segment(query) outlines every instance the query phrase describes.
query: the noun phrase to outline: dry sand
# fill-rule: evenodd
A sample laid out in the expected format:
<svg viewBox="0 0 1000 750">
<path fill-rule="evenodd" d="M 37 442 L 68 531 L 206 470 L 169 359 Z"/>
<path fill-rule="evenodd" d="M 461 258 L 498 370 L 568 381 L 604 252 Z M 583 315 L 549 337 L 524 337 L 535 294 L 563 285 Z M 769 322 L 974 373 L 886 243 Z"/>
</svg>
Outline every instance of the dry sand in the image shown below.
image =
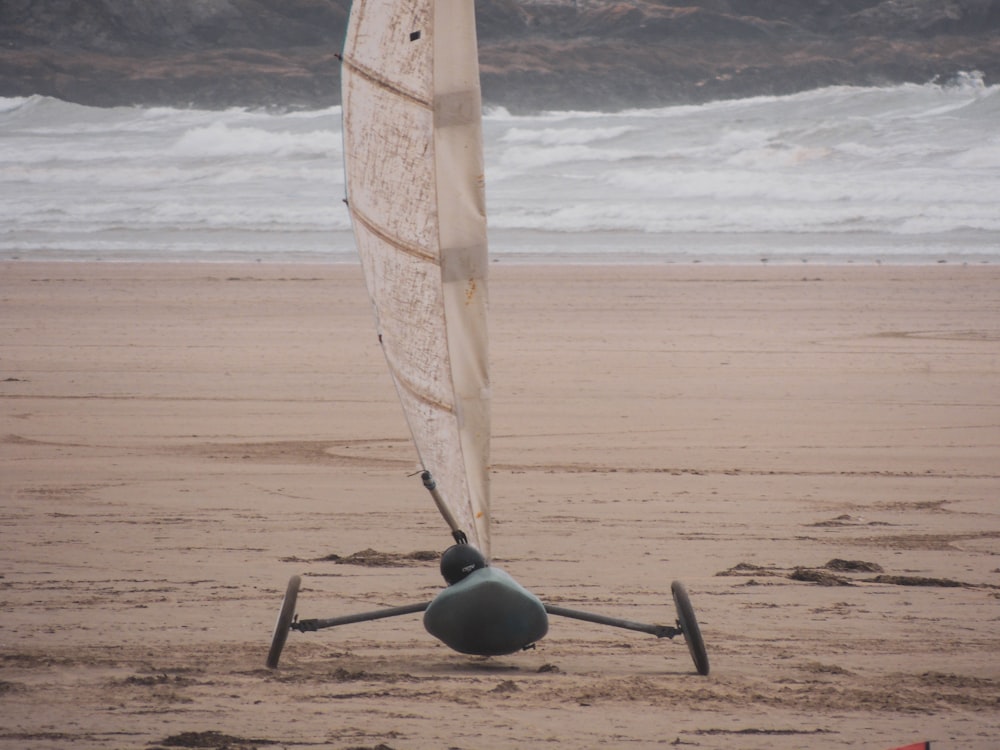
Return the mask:
<svg viewBox="0 0 1000 750">
<path fill-rule="evenodd" d="M 413 471 L 415 457 L 379 352 L 358 267 L 351 266 L 179 264 L 11 264 L 0 265 L 0 499 L 1 505 L 0 748 L 263 747 L 518 748 L 522 747 L 887 748 L 928 738 L 937 750 L 1000 748 L 1000 269 L 990 266 L 878 267 L 494 266 L 491 284 L 494 379 L 494 549 L 497 563 L 549 602 L 647 621 L 672 623 L 671 579 L 687 583 L 713 660 L 710 677 L 697 677 L 683 643 L 558 619 L 535 651 L 485 660 L 454 654 L 424 633 L 418 615 L 291 637 L 278 672 L 262 667 L 287 576 L 303 574 L 300 615 L 327 617 L 430 598 L 440 585 L 435 563 L 405 560 L 411 552 L 443 549 L 450 539 Z M 320 559 L 369 549 L 403 558 L 390 568 L 343 564 Z M 883 571 L 837 571 L 824 566 L 834 559 L 872 563 Z"/>
</svg>

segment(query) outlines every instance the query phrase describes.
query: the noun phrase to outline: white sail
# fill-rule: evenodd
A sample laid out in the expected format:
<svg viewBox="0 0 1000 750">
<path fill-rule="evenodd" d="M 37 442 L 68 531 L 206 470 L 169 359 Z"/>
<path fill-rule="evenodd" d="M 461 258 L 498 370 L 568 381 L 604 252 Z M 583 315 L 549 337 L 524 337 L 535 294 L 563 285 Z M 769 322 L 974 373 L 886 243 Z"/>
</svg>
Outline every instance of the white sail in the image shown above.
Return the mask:
<svg viewBox="0 0 1000 750">
<path fill-rule="evenodd" d="M 487 247 L 482 152 L 481 102 L 473 0 L 353 0 L 343 58 L 342 81 L 347 196 L 358 249 L 375 312 L 378 334 L 422 465 L 434 476 L 445 507 L 442 511 L 488 558 L 490 553 L 488 460 L 490 424 L 486 318 Z"/>
</svg>

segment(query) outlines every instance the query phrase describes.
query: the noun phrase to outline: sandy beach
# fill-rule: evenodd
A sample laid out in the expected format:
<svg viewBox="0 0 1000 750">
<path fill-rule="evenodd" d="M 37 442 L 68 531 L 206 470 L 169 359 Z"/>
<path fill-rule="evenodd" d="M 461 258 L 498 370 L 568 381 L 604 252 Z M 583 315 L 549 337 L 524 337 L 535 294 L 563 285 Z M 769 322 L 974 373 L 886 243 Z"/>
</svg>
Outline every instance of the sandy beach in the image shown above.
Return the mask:
<svg viewBox="0 0 1000 750">
<path fill-rule="evenodd" d="M 444 550 L 451 537 L 413 472 L 417 461 L 377 343 L 360 269 L 353 265 L 82 263 L 0 263 L 0 603 L 0 748 L 522 748 L 526 747 L 889 748 L 929 739 L 935 749 L 992 750 L 1000 738 L 1000 266 L 651 265 L 556 266 L 495 264 L 491 269 L 494 561 L 548 602 L 648 622 L 673 623 L 670 581 L 684 581 L 700 619 L 713 671 L 698 677 L 683 643 L 556 618 L 535 650 L 488 660 L 455 654 L 426 634 L 416 616 L 291 636 L 277 672 L 263 668 L 271 632 L 288 576 L 302 574 L 301 616 L 328 617 L 430 599 L 441 585 L 436 562 L 412 553 Z"/>
</svg>

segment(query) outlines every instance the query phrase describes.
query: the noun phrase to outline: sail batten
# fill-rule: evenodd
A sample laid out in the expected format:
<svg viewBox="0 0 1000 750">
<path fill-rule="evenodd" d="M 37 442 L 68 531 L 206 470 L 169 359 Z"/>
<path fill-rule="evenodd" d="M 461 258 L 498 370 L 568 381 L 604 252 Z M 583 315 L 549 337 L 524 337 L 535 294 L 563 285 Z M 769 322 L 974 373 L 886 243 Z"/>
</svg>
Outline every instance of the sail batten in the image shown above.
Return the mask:
<svg viewBox="0 0 1000 750">
<path fill-rule="evenodd" d="M 451 517 L 472 543 L 489 557 L 489 481 L 490 389 L 487 356 L 487 251 L 479 76 L 473 0 L 353 0 L 342 71 L 346 178 L 349 208 L 381 344 L 422 466 L 432 473 L 444 506 L 442 516 Z"/>
<path fill-rule="evenodd" d="M 405 373 L 398 367 L 394 366 L 391 360 L 387 359 L 390 373 L 396 385 L 410 396 L 420 402 L 435 410 L 453 415 L 455 411 L 453 404 L 444 402 L 440 400 L 433 395 L 420 389 L 417 385 L 407 380 Z"/>
<path fill-rule="evenodd" d="M 428 250 L 408 243 L 403 240 L 393 236 L 388 232 L 376 225 L 374 221 L 364 215 L 361 211 L 354 209 L 352 213 L 352 221 L 356 224 L 360 224 L 384 242 L 399 251 L 433 264 L 440 264 L 440 258 Z"/>
<path fill-rule="evenodd" d="M 431 109 L 433 105 L 432 101 L 422 98 L 417 94 L 406 90 L 394 84 L 389 80 L 379 75 L 374 71 L 345 55 L 342 59 L 342 65 L 351 69 L 355 74 L 365 77 L 375 86 L 399 96 L 427 109 Z"/>
</svg>

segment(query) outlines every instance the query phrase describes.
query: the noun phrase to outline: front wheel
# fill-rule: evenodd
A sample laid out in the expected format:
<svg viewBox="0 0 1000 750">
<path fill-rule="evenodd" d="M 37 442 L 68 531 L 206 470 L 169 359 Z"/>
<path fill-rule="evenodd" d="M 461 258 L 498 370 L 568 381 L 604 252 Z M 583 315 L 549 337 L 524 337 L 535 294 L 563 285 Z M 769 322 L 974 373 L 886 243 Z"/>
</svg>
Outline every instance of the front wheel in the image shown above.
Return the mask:
<svg viewBox="0 0 1000 750">
<path fill-rule="evenodd" d="M 277 669 L 281 653 L 286 642 L 295 613 L 297 598 L 301 583 L 301 576 L 293 575 L 289 580 L 273 634 L 266 664 L 269 669 Z"/>
<path fill-rule="evenodd" d="M 709 674 L 709 661 L 703 639 L 687 592 L 683 584 L 679 581 L 675 581 L 670 585 L 677 612 L 677 624 L 681 630 L 691 656 L 699 674 L 705 676 Z"/>
</svg>

